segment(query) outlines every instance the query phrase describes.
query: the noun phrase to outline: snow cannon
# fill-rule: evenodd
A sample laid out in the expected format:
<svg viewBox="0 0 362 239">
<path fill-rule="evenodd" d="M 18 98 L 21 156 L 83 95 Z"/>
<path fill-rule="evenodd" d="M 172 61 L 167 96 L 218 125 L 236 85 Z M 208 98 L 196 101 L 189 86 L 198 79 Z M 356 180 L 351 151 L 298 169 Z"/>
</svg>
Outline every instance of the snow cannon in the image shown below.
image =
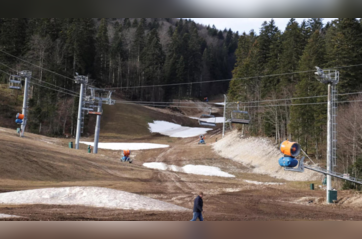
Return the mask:
<svg viewBox="0 0 362 239">
<path fill-rule="evenodd" d="M 279 165 L 282 167 L 294 167 L 298 165 L 298 160 L 297 160 L 293 157 L 281 157 L 279 160 Z"/>
<path fill-rule="evenodd" d="M 301 150 L 301 148 L 299 144 L 295 142 L 291 142 L 287 140 L 283 142 L 282 141 L 280 148 L 281 151 L 284 155 L 294 157 L 298 156 Z"/>
<path fill-rule="evenodd" d="M 130 156 L 130 150 L 126 149 L 128 150 L 123 150 L 123 155 L 127 157 Z"/>
<path fill-rule="evenodd" d="M 22 124 L 24 122 L 20 119 L 16 119 L 15 122 L 18 124 Z"/>
<path fill-rule="evenodd" d="M 24 118 L 24 114 L 17 113 L 19 114 L 16 115 L 16 119 L 18 119 L 23 120 Z"/>
</svg>

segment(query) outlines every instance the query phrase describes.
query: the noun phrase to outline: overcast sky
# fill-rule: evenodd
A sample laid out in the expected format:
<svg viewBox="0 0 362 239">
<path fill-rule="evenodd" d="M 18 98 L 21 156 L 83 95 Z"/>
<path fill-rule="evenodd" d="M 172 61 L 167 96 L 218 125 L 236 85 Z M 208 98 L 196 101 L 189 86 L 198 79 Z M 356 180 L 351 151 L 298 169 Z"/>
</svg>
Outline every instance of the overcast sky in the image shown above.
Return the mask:
<svg viewBox="0 0 362 239">
<path fill-rule="evenodd" d="M 214 24 L 217 29 L 222 30 L 231 28 L 233 32 L 239 31 L 239 34 L 242 34 L 244 32 L 249 33 L 253 29 L 258 35 L 261 26 L 264 21 L 270 22 L 271 18 L 190 18 L 197 23 L 213 26 Z M 274 18 L 276 25 L 282 31 L 284 31 L 288 22 L 291 18 Z M 323 23 L 325 24 L 335 18 L 324 18 Z M 297 23 L 301 23 L 305 18 L 296 18 Z"/>
</svg>

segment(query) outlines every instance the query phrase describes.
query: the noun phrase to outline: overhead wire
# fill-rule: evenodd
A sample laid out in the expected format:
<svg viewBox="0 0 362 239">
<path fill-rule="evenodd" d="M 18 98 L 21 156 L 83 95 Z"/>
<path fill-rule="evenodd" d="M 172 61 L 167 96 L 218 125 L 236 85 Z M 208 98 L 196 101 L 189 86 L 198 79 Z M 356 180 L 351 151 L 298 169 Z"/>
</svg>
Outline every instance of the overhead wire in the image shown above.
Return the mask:
<svg viewBox="0 0 362 239">
<path fill-rule="evenodd" d="M 62 91 L 52 88 L 39 84 L 36 83 L 32 81 L 31 81 L 28 83 L 35 85 L 45 88 L 50 89 L 50 90 L 59 92 L 65 94 L 70 95 L 75 97 L 79 97 L 79 95 L 72 94 L 68 92 Z M 0 69 L 0 72 L 2 72 L 8 75 L 13 75 L 9 73 Z M 33 78 L 31 79 L 35 79 L 37 78 Z"/>
<path fill-rule="evenodd" d="M 317 70 L 308 70 L 304 71 L 300 71 L 283 73 L 266 75 L 253 76 L 249 77 L 234 78 L 228 79 L 224 79 L 208 81 L 185 82 L 179 83 L 164 84 L 154 85 L 147 85 L 119 87 L 107 87 L 103 89 L 110 89 L 108 90 L 115 89 L 129 89 L 140 88 L 157 87 L 174 86 L 183 85 L 198 84 L 211 83 L 220 82 L 224 82 L 234 80 L 252 79 L 257 78 L 273 77 L 278 76 L 289 75 L 307 73 L 314 72 Z M 333 67 L 333 69 L 346 68 L 360 66 L 362 66 L 362 64 L 354 64 L 356 65 L 341 66 Z"/>
<path fill-rule="evenodd" d="M 102 88 L 107 90 L 116 89 L 129 89 L 140 88 L 155 87 L 174 86 L 181 85 L 200 84 L 209 83 L 222 82 L 234 80 L 250 79 L 259 78 L 271 77 L 287 75 L 298 74 L 313 72 L 315 72 L 315 70 L 308 70 L 304 71 L 301 71 L 282 73 L 277 74 L 263 75 L 248 77 L 236 78 L 207 81 L 188 82 L 176 83 L 169 84 L 149 85 L 134 86 L 122 87 L 114 87 Z M 13 55 L 1 49 L 0 48 L 0 52 L 2 52 L 8 55 L 39 68 L 49 72 L 57 75 L 71 80 L 74 81 L 74 79 L 43 67 L 34 64 L 19 57 Z M 342 66 L 338 66 L 330 68 L 331 69 L 347 68 L 359 66 L 362 66 L 362 64 L 356 64 L 354 65 Z"/>
<path fill-rule="evenodd" d="M 80 94 L 71 90 L 69 90 L 65 88 L 49 83 L 45 81 L 43 81 L 34 77 L 31 78 L 34 79 L 40 83 L 42 83 L 50 85 L 54 87 L 56 87 L 60 89 L 68 92 L 74 94 L 78 95 Z M 0 64 L 14 71 L 14 72 L 18 72 L 18 71 L 5 64 L 1 62 L 0 63 Z"/>
<path fill-rule="evenodd" d="M 40 66 L 34 64 L 21 58 L 4 51 L 5 50 L 0 49 L 0 52 L 4 53 L 15 58 L 20 60 L 31 65 L 44 70 L 57 75 L 70 80 L 74 81 L 74 78 L 71 78 L 67 76 L 60 74 L 56 72 Z"/>
<path fill-rule="evenodd" d="M 219 82 L 235 80 L 248 79 L 259 78 L 281 76 L 286 75 L 307 73 L 310 72 L 315 72 L 315 70 L 308 70 L 306 71 L 300 71 L 285 73 L 265 75 L 248 77 L 237 78 L 208 81 L 188 82 L 167 84 L 153 85 L 148 85 L 125 87 L 118 87 L 102 88 L 105 89 L 130 89 L 134 88 L 155 87 L 183 85 L 198 84 Z M 243 103 L 241 104 L 250 103 L 270 102 L 279 101 L 293 100 L 300 99 L 319 98 L 323 97 L 327 97 L 327 95 L 322 95 L 318 96 L 298 97 L 293 98 L 281 99 L 275 99 L 255 101 L 241 102 L 228 102 L 231 103 Z M 60 74 L 56 72 L 34 64 L 19 57 L 13 55 L 5 51 L 0 49 L 0 51 L 8 55 L 39 68 L 49 72 L 68 79 L 74 81 L 74 79 Z M 58 86 L 52 84 L 44 81 L 40 82 L 59 88 L 63 91 L 69 92 L 72 94 L 80 95 L 78 93 Z M 360 66 L 362 66 L 362 64 L 354 64 L 356 65 L 341 66 L 333 67 L 333 69 L 346 68 Z M 158 104 L 163 103 L 171 103 L 169 102 L 151 102 L 147 101 L 146 103 Z M 339 95 L 346 95 L 357 94 L 361 92 L 357 92 L 353 93 L 337 94 Z M 179 102 L 179 104 L 191 104 L 188 102 Z M 4 64 L 0 62 L 3 65 L 15 71 L 17 71 Z M 311 104 L 321 104 L 319 103 L 308 103 Z M 256 106 L 245 106 L 248 107 L 258 107 Z M 133 101 L 139 103 L 142 101 Z M 292 104 L 295 105 L 301 105 L 299 104 Z"/>
<path fill-rule="evenodd" d="M 182 85 L 201 84 L 207 83 L 224 82 L 234 80 L 250 79 L 257 78 L 270 77 L 286 75 L 297 74 L 306 73 L 316 71 L 314 70 L 309 70 L 307 71 L 302 71 L 286 73 L 277 74 L 267 75 L 258 76 L 248 77 L 237 78 L 225 79 L 216 80 L 208 81 L 187 82 L 179 83 L 164 84 L 154 85 L 143 85 L 139 86 L 121 87 L 115 87 L 103 88 L 106 89 L 110 89 L 108 90 L 115 89 L 128 89 L 141 88 L 156 87 L 175 86 Z"/>
<path fill-rule="evenodd" d="M 265 100 L 255 101 L 244 101 L 226 102 L 229 104 L 233 104 L 238 103 L 242 104 L 257 103 L 269 102 L 282 101 L 292 100 L 307 99 L 318 98 L 327 97 L 327 95 L 317 95 L 317 96 L 297 97 L 290 98 L 276 99 Z M 179 102 L 175 101 L 169 102 L 171 101 L 165 102 L 167 101 L 162 102 L 154 101 L 125 101 L 123 102 L 134 103 L 138 103 L 161 104 L 192 104 L 196 103 L 194 101 L 190 102 Z M 336 94 L 337 96 L 348 95 L 358 94 L 362 94 L 362 90 L 358 92 L 344 93 L 340 94 Z M 120 103 L 124 101 L 119 101 Z"/>
<path fill-rule="evenodd" d="M 316 102 L 312 103 L 296 103 L 286 104 L 266 105 L 247 106 L 243 106 L 243 107 L 250 108 L 261 108 L 274 107 L 293 106 L 298 106 L 313 105 L 317 105 L 326 104 L 329 102 Z M 116 103 L 121 104 L 133 104 L 147 106 L 167 107 L 186 108 L 196 108 L 200 109 L 201 108 L 205 108 L 205 107 L 201 107 L 183 106 L 179 106 L 175 105 L 175 106 L 167 104 L 159 105 L 155 105 L 152 103 L 139 103 L 123 101 L 116 101 Z M 343 101 L 335 102 L 339 104 L 341 103 L 345 103 L 362 102 L 362 100 L 352 100 L 350 101 Z M 232 109 L 236 109 L 236 107 L 227 107 L 225 108 Z M 215 106 L 214 107 L 210 106 L 212 107 L 206 107 L 207 108 L 219 108 Z"/>
</svg>

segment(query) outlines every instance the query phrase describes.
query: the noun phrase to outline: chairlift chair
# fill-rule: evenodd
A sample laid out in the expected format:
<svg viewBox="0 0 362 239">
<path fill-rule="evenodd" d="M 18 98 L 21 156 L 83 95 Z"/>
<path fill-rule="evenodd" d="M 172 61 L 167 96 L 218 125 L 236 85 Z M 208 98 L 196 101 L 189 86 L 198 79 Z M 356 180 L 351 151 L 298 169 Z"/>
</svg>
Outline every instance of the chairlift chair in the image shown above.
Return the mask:
<svg viewBox="0 0 362 239">
<path fill-rule="evenodd" d="M 199 125 L 204 126 L 208 126 L 215 127 L 216 125 L 216 120 L 215 116 L 211 114 L 211 107 L 210 109 L 210 113 L 208 114 L 202 114 L 199 118 L 198 120 L 199 124 Z"/>
<path fill-rule="evenodd" d="M 22 86 L 21 85 L 21 80 L 20 76 L 16 75 L 11 75 L 9 79 L 9 89 L 12 89 L 21 90 Z"/>
<path fill-rule="evenodd" d="M 241 111 L 239 108 L 239 101 L 237 105 L 237 110 L 233 110 L 231 113 L 231 123 L 245 124 L 249 124 L 250 122 L 250 116 L 248 112 L 246 111 Z"/>
</svg>

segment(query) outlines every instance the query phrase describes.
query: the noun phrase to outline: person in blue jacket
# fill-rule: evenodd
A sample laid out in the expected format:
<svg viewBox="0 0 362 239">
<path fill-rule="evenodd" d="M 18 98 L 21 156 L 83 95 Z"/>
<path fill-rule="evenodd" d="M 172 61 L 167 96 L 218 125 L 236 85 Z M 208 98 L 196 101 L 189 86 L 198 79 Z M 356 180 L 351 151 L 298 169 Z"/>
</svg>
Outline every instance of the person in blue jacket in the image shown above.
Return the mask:
<svg viewBox="0 0 362 239">
<path fill-rule="evenodd" d="M 193 218 L 189 221 L 196 221 L 198 217 L 200 221 L 203 221 L 203 215 L 202 217 L 203 207 L 203 192 L 200 192 L 198 196 L 195 198 L 194 203 L 193 214 Z"/>
<path fill-rule="evenodd" d="M 205 144 L 205 140 L 204 142 L 205 138 L 203 135 L 200 135 L 199 138 L 199 143 L 197 144 Z"/>
</svg>

